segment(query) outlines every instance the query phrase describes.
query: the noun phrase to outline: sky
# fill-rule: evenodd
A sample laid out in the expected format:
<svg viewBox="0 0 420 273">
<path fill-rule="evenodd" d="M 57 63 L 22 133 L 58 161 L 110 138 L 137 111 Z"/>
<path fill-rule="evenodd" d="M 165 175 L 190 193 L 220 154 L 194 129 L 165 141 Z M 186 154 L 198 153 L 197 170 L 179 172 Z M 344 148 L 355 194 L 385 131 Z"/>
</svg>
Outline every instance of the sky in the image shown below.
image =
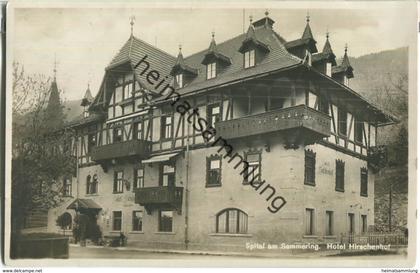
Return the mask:
<svg viewBox="0 0 420 273">
<path fill-rule="evenodd" d="M 215 40 L 219 43 L 242 33 L 249 26 L 249 16 L 252 15 L 254 20 L 262 18 L 266 9 L 240 8 L 221 9 L 217 8 L 114 8 L 19 8 L 15 10 L 13 37 L 13 59 L 24 65 L 26 73 L 38 73 L 53 77 L 55 58 L 57 63 L 57 81 L 59 88 L 63 90 L 66 101 L 82 98 L 89 82 L 93 96 L 97 93 L 103 77 L 105 68 L 130 36 L 130 17 L 135 15 L 134 35 L 139 38 L 175 56 L 178 54 L 178 45 L 182 43 L 182 50 L 184 57 L 207 48 L 211 38 L 211 32 L 215 30 Z M 332 7 L 320 9 L 296 9 L 268 8 L 269 16 L 275 21 L 274 30 L 288 41 L 300 38 L 306 24 L 306 17 L 309 12 L 311 28 L 317 42 L 318 50 L 322 50 L 327 30 L 330 34 L 330 41 L 337 58 L 344 54 L 344 47 L 347 42 L 349 55 L 354 57 L 400 47 L 407 46 L 410 40 L 409 30 L 411 22 L 404 17 L 406 10 L 401 6 L 378 4 L 376 8 L 338 9 Z"/>
</svg>

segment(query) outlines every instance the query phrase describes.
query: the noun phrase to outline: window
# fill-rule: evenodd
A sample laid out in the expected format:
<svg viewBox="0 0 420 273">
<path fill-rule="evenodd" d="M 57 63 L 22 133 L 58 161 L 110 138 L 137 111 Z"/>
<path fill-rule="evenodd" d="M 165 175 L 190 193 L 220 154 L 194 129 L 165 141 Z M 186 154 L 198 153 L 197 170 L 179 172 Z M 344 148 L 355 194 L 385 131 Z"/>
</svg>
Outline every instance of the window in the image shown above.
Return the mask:
<svg viewBox="0 0 420 273">
<path fill-rule="evenodd" d="M 89 117 L 89 111 L 85 110 L 84 109 L 83 116 L 85 118 Z"/>
<path fill-rule="evenodd" d="M 114 95 L 115 103 L 117 103 L 123 100 L 123 87 L 121 86 L 119 86 L 115 88 L 115 93 Z"/>
<path fill-rule="evenodd" d="M 248 168 L 244 173 L 244 181 L 245 183 L 249 183 L 259 181 L 257 182 L 261 181 L 261 160 L 262 160 L 261 156 L 261 152 L 250 152 L 245 154 L 245 160 L 248 164 Z"/>
<path fill-rule="evenodd" d="M 207 119 L 212 127 L 214 128 L 215 127 L 215 123 L 219 121 L 221 119 L 221 115 L 220 108 L 219 104 L 215 104 L 213 105 L 209 105 L 207 109 Z"/>
<path fill-rule="evenodd" d="M 315 182 L 316 158 L 316 153 L 310 150 L 305 150 L 305 163 L 304 180 L 304 184 L 307 185 L 315 186 Z"/>
<path fill-rule="evenodd" d="M 123 191 L 123 181 L 124 183 L 123 175 L 123 171 L 116 171 L 114 174 L 114 190 L 113 188 L 114 193 L 122 193 Z"/>
<path fill-rule="evenodd" d="M 355 124 L 354 137 L 355 141 L 359 143 L 363 143 L 363 126 L 364 126 L 363 122 L 359 121 L 360 120 L 355 119 Z"/>
<path fill-rule="evenodd" d="M 353 234 L 354 232 L 354 214 L 352 213 L 348 213 L 348 230 L 349 234 Z"/>
<path fill-rule="evenodd" d="M 113 143 L 122 142 L 123 140 L 123 128 L 121 127 L 117 127 L 113 129 Z"/>
<path fill-rule="evenodd" d="M 120 231 L 122 226 L 122 212 L 120 211 L 113 211 L 112 218 L 112 229 L 115 231 Z"/>
<path fill-rule="evenodd" d="M 346 86 L 350 85 L 349 84 L 349 78 L 346 76 L 344 76 L 343 80 L 343 84 Z"/>
<path fill-rule="evenodd" d="M 308 94 L 308 106 L 314 109 L 316 109 L 318 98 L 319 97 L 315 94 L 309 91 Z"/>
<path fill-rule="evenodd" d="M 335 190 L 338 191 L 344 192 L 344 178 L 345 164 L 344 162 L 340 160 L 336 160 L 336 183 Z"/>
<path fill-rule="evenodd" d="M 326 75 L 330 77 L 331 77 L 332 73 L 332 63 L 328 62 L 326 64 Z"/>
<path fill-rule="evenodd" d="M 306 208 L 305 225 L 306 223 L 305 234 L 308 235 L 314 235 L 314 209 Z"/>
<path fill-rule="evenodd" d="M 338 110 L 338 128 L 339 134 L 344 135 L 342 136 L 347 136 L 347 113 L 345 110 L 339 109 Z"/>
<path fill-rule="evenodd" d="M 161 138 L 164 139 L 168 139 L 172 138 L 172 116 L 165 116 L 161 118 Z"/>
<path fill-rule="evenodd" d="M 140 140 L 144 138 L 142 137 L 143 129 L 143 123 L 141 122 L 136 122 L 138 123 L 134 123 L 133 138 L 134 139 Z"/>
<path fill-rule="evenodd" d="M 328 115 L 329 115 L 329 104 L 327 98 L 323 96 L 319 96 L 319 100 L 318 109 L 319 111 Z"/>
<path fill-rule="evenodd" d="M 71 196 L 72 194 L 72 182 L 70 178 L 64 178 L 63 183 L 63 196 Z"/>
<path fill-rule="evenodd" d="M 362 233 L 366 233 L 368 231 L 367 228 L 367 215 L 361 215 L 361 231 Z"/>
<path fill-rule="evenodd" d="M 247 214 L 240 210 L 232 208 L 233 209 L 226 209 L 218 213 L 216 219 L 216 233 L 226 233 L 245 234 L 247 233 L 248 223 L 248 218 Z"/>
<path fill-rule="evenodd" d="M 92 148 L 96 146 L 96 133 L 90 133 L 88 136 L 88 152 L 89 154 L 92 150 Z"/>
<path fill-rule="evenodd" d="M 160 186 L 175 186 L 175 166 L 168 164 L 164 164 L 162 165 L 161 166 L 161 173 Z"/>
<path fill-rule="evenodd" d="M 222 157 L 220 156 L 212 156 L 207 158 L 207 180 L 206 187 L 219 186 L 221 186 L 221 171 Z"/>
<path fill-rule="evenodd" d="M 368 195 L 368 172 L 366 168 L 361 168 L 361 184 L 360 195 L 363 196 L 367 197 Z"/>
<path fill-rule="evenodd" d="M 141 167 L 134 170 L 134 181 L 133 190 L 139 188 L 143 188 L 144 186 L 144 167 Z"/>
<path fill-rule="evenodd" d="M 179 88 L 182 88 L 183 86 L 183 74 L 177 74 L 176 77 L 176 83 L 177 83 Z"/>
<path fill-rule="evenodd" d="M 97 192 L 98 179 L 96 174 L 91 177 L 91 175 L 88 175 L 86 179 L 86 193 L 89 194 L 96 194 Z"/>
<path fill-rule="evenodd" d="M 158 228 L 159 226 L 159 232 L 172 232 L 173 228 L 173 211 L 159 211 L 159 223 Z"/>
<path fill-rule="evenodd" d="M 211 79 L 216 77 L 216 64 L 214 61 L 213 63 L 207 64 L 207 79 Z"/>
<path fill-rule="evenodd" d="M 334 215 L 333 211 L 326 211 L 326 236 L 330 236 L 333 235 L 333 215 Z"/>
<path fill-rule="evenodd" d="M 142 226 L 143 212 L 141 211 L 133 211 L 132 214 L 132 230 L 135 231 L 142 231 Z"/>
<path fill-rule="evenodd" d="M 247 68 L 255 66 L 255 50 L 251 50 L 244 53 L 244 67 Z"/>
<path fill-rule="evenodd" d="M 124 86 L 124 95 L 123 99 L 126 100 L 132 97 L 132 93 L 133 89 L 132 88 L 133 84 L 131 83 L 130 83 Z"/>
</svg>

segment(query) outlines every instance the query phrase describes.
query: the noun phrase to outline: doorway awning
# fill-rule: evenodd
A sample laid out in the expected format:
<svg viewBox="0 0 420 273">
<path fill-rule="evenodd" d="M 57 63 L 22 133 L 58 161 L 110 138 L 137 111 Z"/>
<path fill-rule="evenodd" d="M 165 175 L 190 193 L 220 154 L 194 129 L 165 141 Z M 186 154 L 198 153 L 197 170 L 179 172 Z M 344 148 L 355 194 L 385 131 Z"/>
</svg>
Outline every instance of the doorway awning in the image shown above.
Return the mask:
<svg viewBox="0 0 420 273">
<path fill-rule="evenodd" d="M 102 209 L 96 202 L 91 199 L 76 199 L 66 208 L 68 209 L 72 209 L 76 210 L 83 209 L 87 209 L 100 210 Z"/>
<path fill-rule="evenodd" d="M 179 154 L 181 152 L 175 152 L 177 153 L 173 153 L 161 155 L 157 155 L 147 159 L 143 160 L 142 159 L 142 163 L 150 163 L 163 162 L 171 160 L 173 158 Z"/>
</svg>

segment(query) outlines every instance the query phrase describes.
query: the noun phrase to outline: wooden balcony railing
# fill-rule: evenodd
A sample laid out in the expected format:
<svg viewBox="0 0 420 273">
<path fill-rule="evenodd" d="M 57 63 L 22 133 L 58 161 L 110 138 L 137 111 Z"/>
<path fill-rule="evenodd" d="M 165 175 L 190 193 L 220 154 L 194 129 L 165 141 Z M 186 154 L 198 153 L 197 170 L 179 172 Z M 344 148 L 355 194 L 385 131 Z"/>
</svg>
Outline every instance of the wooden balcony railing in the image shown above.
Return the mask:
<svg viewBox="0 0 420 273">
<path fill-rule="evenodd" d="M 230 139 L 262 134 L 286 130 L 305 129 L 303 133 L 309 142 L 312 142 L 330 135 L 331 125 L 331 120 L 328 115 L 303 105 L 302 105 L 278 109 L 263 113 L 220 122 L 216 123 L 216 129 L 217 135 L 226 139 Z"/>
<path fill-rule="evenodd" d="M 106 145 L 93 147 L 93 148 L 90 154 L 93 160 L 98 162 L 127 157 L 131 157 L 135 156 L 139 158 L 139 159 L 143 159 L 148 157 L 150 152 L 150 147 L 151 145 L 149 141 L 143 140 L 131 140 L 127 141 L 115 143 Z"/>
<path fill-rule="evenodd" d="M 149 215 L 153 209 L 172 209 L 177 210 L 179 214 L 181 213 L 183 192 L 183 187 L 165 186 L 161 186 L 159 187 L 153 187 L 139 188 L 135 190 L 135 203 L 139 204 L 145 208 Z"/>
</svg>

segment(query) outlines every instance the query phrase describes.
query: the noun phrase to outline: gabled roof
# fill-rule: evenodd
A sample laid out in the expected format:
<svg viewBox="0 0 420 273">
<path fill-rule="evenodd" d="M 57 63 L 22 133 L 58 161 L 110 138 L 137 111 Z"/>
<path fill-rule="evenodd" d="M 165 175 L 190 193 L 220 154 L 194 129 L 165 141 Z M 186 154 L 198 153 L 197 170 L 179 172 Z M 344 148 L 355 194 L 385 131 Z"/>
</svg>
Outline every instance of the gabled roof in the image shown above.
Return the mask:
<svg viewBox="0 0 420 273">
<path fill-rule="evenodd" d="M 110 98 L 110 94 L 105 94 L 105 84 L 108 80 L 109 72 L 113 70 L 118 70 L 122 68 L 125 70 L 134 70 L 135 77 L 141 86 L 146 89 L 154 92 L 154 86 L 147 81 L 147 73 L 142 73 L 146 66 L 143 63 L 138 65 L 142 60 L 150 64 L 149 70 L 156 70 L 160 74 L 160 78 L 169 77 L 164 81 L 169 84 L 172 80 L 170 73 L 176 62 L 176 58 L 162 50 L 155 47 L 139 39 L 132 35 L 123 46 L 107 67 L 100 89 L 93 102 L 91 107 L 95 107 L 104 103 L 106 104 Z"/>
<path fill-rule="evenodd" d="M 74 210 L 82 209 L 86 209 L 101 210 L 102 208 L 96 202 L 91 199 L 76 199 L 66 208 L 69 209 L 76 209 Z"/>
</svg>

